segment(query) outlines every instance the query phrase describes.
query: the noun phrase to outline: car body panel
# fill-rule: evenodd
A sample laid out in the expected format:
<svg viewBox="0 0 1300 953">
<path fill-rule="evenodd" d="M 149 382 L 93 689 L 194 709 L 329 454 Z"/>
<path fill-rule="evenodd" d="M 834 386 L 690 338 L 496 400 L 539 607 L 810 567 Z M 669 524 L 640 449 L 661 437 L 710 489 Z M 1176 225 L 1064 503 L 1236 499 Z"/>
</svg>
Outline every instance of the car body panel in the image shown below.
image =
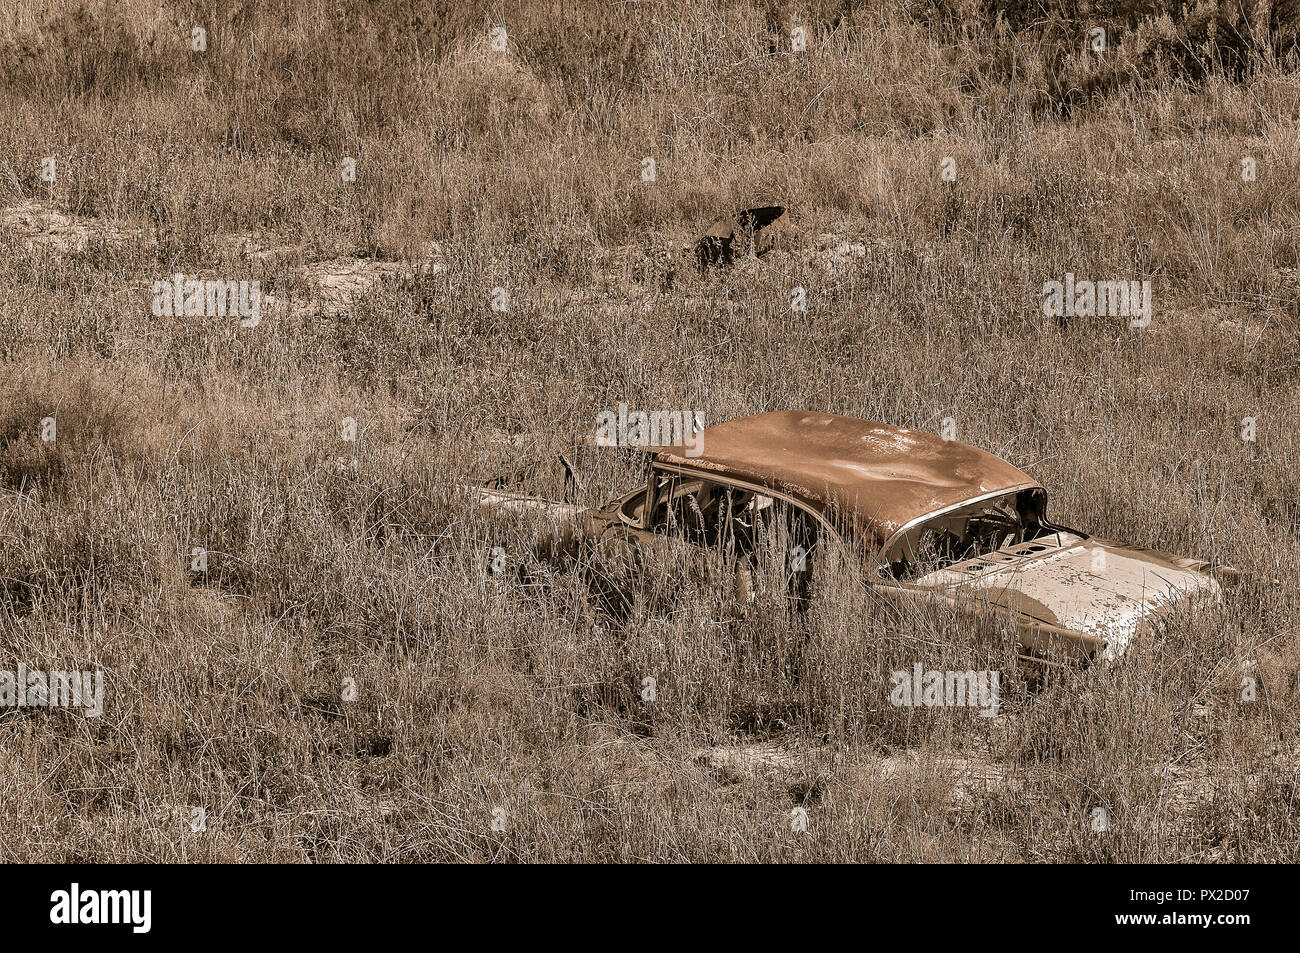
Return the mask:
<svg viewBox="0 0 1300 953">
<path fill-rule="evenodd" d="M 881 550 L 898 531 L 933 512 L 985 495 L 1040 486 L 1031 477 L 995 456 L 973 446 L 917 430 L 819 412 L 781 411 L 733 420 L 707 428 L 695 438 L 699 456 L 688 456 L 684 448 L 669 448 L 656 455 L 655 461 L 712 478 L 725 477 L 784 491 L 875 550 Z"/>
<path fill-rule="evenodd" d="M 542 499 L 517 492 L 493 488 L 478 488 L 477 492 L 480 505 L 503 512 L 526 513 L 540 513 L 553 523 L 580 519 L 586 516 L 588 511 L 580 505 Z"/>
<path fill-rule="evenodd" d="M 1221 598 L 1221 586 L 1210 571 L 1162 553 L 1085 537 L 1074 533 L 1059 533 L 948 566 L 914 580 L 919 588 L 981 593 L 993 603 L 1045 623 L 1105 640 L 1105 656 L 1112 658 L 1122 654 L 1142 627 L 1188 597 Z"/>
</svg>

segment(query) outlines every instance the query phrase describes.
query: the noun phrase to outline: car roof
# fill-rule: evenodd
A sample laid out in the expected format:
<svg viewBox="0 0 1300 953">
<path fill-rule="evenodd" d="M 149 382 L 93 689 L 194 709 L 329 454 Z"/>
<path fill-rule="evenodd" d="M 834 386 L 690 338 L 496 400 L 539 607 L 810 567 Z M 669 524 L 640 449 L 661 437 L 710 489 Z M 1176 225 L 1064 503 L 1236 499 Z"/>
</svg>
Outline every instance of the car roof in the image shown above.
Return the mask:
<svg viewBox="0 0 1300 953">
<path fill-rule="evenodd" d="M 766 487 L 797 499 L 874 549 L 881 549 L 896 533 L 915 521 L 964 503 L 1014 490 L 1042 487 L 1032 478 L 988 451 L 922 431 L 822 412 L 789 410 L 738 418 L 705 429 L 695 436 L 691 449 L 679 445 L 658 452 L 654 463 L 707 476 L 722 477 Z"/>
</svg>

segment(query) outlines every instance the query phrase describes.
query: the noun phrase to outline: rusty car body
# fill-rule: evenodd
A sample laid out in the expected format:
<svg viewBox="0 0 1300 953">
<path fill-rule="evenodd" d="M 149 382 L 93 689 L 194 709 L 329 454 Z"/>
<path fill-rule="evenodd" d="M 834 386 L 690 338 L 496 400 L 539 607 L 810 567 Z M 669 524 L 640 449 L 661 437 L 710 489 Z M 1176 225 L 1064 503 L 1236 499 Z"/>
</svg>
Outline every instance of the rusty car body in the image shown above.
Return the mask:
<svg viewBox="0 0 1300 953">
<path fill-rule="evenodd" d="M 820 412 L 779 411 L 725 421 L 695 435 L 689 456 L 682 446 L 659 448 L 652 456 L 645 484 L 596 509 L 538 500 L 495 488 L 480 491 L 482 504 L 516 510 L 536 507 L 576 520 L 585 538 L 645 541 L 671 530 L 697 546 L 744 551 L 753 544 L 754 533 L 778 504 L 795 514 L 801 529 L 790 538 L 808 551 L 829 545 L 850 558 L 865 584 L 890 601 L 939 601 L 968 611 L 994 611 L 1010 618 L 1026 658 L 1116 658 L 1146 629 L 1181 603 L 1221 597 L 1221 579 L 1232 579 L 1234 570 L 1098 537 L 1047 520 L 1047 490 L 1027 474 L 985 450 L 918 430 Z"/>
</svg>

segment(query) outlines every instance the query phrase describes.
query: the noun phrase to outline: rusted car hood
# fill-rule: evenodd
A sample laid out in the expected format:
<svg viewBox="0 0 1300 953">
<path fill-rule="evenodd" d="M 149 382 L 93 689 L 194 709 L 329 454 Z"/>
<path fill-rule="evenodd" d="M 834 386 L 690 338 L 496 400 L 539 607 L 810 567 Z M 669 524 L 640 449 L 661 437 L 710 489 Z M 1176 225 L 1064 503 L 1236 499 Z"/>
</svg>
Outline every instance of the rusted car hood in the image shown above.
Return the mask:
<svg viewBox="0 0 1300 953">
<path fill-rule="evenodd" d="M 915 580 L 918 586 L 978 595 L 1044 623 L 1108 640 L 1104 655 L 1111 659 L 1123 653 L 1144 622 L 1167 612 L 1175 604 L 1190 597 L 1220 599 L 1222 589 L 1203 561 L 1177 557 L 1136 547 L 1064 533 L 1007 548 L 989 556 L 966 560 Z"/>
</svg>

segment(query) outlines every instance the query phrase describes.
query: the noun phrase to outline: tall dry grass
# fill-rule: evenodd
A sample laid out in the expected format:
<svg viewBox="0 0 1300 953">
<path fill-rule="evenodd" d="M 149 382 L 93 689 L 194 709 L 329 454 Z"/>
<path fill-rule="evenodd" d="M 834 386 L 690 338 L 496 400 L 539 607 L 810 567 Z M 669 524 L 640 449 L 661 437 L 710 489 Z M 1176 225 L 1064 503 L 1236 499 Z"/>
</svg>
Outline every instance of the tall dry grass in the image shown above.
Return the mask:
<svg viewBox="0 0 1300 953">
<path fill-rule="evenodd" d="M 689 19 L 668 3 L 584 8 L 528 0 L 481 15 L 456 5 L 307 3 L 284 7 L 218 3 L 11 5 L 0 20 L 0 205 L 32 200 L 141 235 L 64 252 L 13 225 L 0 232 L 0 667 L 104 668 L 109 686 L 103 718 L 29 709 L 0 712 L 0 849 L 5 860 L 449 860 L 1080 861 L 1295 860 L 1300 531 L 1297 484 L 1297 115 L 1300 99 L 1286 34 L 1200 50 L 1202 23 L 1111 19 L 1107 57 L 1086 54 L 1086 19 L 987 18 L 976 4 L 697 4 Z M 1034 679 L 1017 667 L 1006 628 L 934 612 L 888 617 L 843 573 L 825 573 L 805 615 L 772 598 L 737 607 L 724 567 L 666 555 L 623 583 L 619 612 L 597 598 L 618 568 L 596 551 L 560 566 L 532 556 L 537 522 L 486 518 L 460 484 L 571 446 L 617 403 L 702 410 L 708 422 L 785 406 L 823 409 L 933 430 L 951 416 L 961 438 L 1011 459 L 1050 489 L 1052 516 L 1093 533 L 1239 565 L 1249 580 L 1219 606 L 1173 620 L 1121 664 Z M 260 282 L 296 306 L 245 330 L 219 319 L 154 319 L 149 285 L 174 272 Z M 772 256 L 714 276 L 685 269 L 676 249 L 720 209 L 774 201 L 792 209 Z M 1110 319 L 1044 319 L 1040 288 L 1065 274 L 1153 281 L 1153 325 L 1139 334 Z M 913 666 L 999 670 L 1003 715 L 889 706 L 887 673 Z M 340 311 L 320 303 L 298 266 L 344 255 L 408 258 L 433 241 L 444 265 L 381 283 Z M 599 504 L 637 480 L 633 461 L 588 453 L 581 502 Z M 285 253 L 258 259 L 231 250 L 244 235 Z M 537 470 L 525 485 L 557 496 L 559 472 Z M 788 51 L 795 14 L 808 29 L 807 53 Z M 494 545 L 510 556 L 506 574 L 485 569 Z M 205 53 L 189 51 L 192 26 L 208 30 Z M 489 306 L 498 285 L 512 293 L 505 315 Z M 793 288 L 807 289 L 808 312 L 790 312 Z M 489 31 L 504 24 L 509 48 L 494 53 Z M 358 421 L 356 444 L 339 439 L 343 417 Z M 1258 680 L 1256 701 L 1241 701 L 1242 675 Z M 51 154 L 61 169 L 52 185 L 38 175 Z M 58 441 L 39 439 L 45 417 L 57 418 Z M 791 830 L 793 808 L 808 810 L 808 831 Z M 1257 160 L 1257 180 L 1241 180 L 1241 157 Z M 656 182 L 640 180 L 643 157 L 656 158 Z"/>
</svg>

